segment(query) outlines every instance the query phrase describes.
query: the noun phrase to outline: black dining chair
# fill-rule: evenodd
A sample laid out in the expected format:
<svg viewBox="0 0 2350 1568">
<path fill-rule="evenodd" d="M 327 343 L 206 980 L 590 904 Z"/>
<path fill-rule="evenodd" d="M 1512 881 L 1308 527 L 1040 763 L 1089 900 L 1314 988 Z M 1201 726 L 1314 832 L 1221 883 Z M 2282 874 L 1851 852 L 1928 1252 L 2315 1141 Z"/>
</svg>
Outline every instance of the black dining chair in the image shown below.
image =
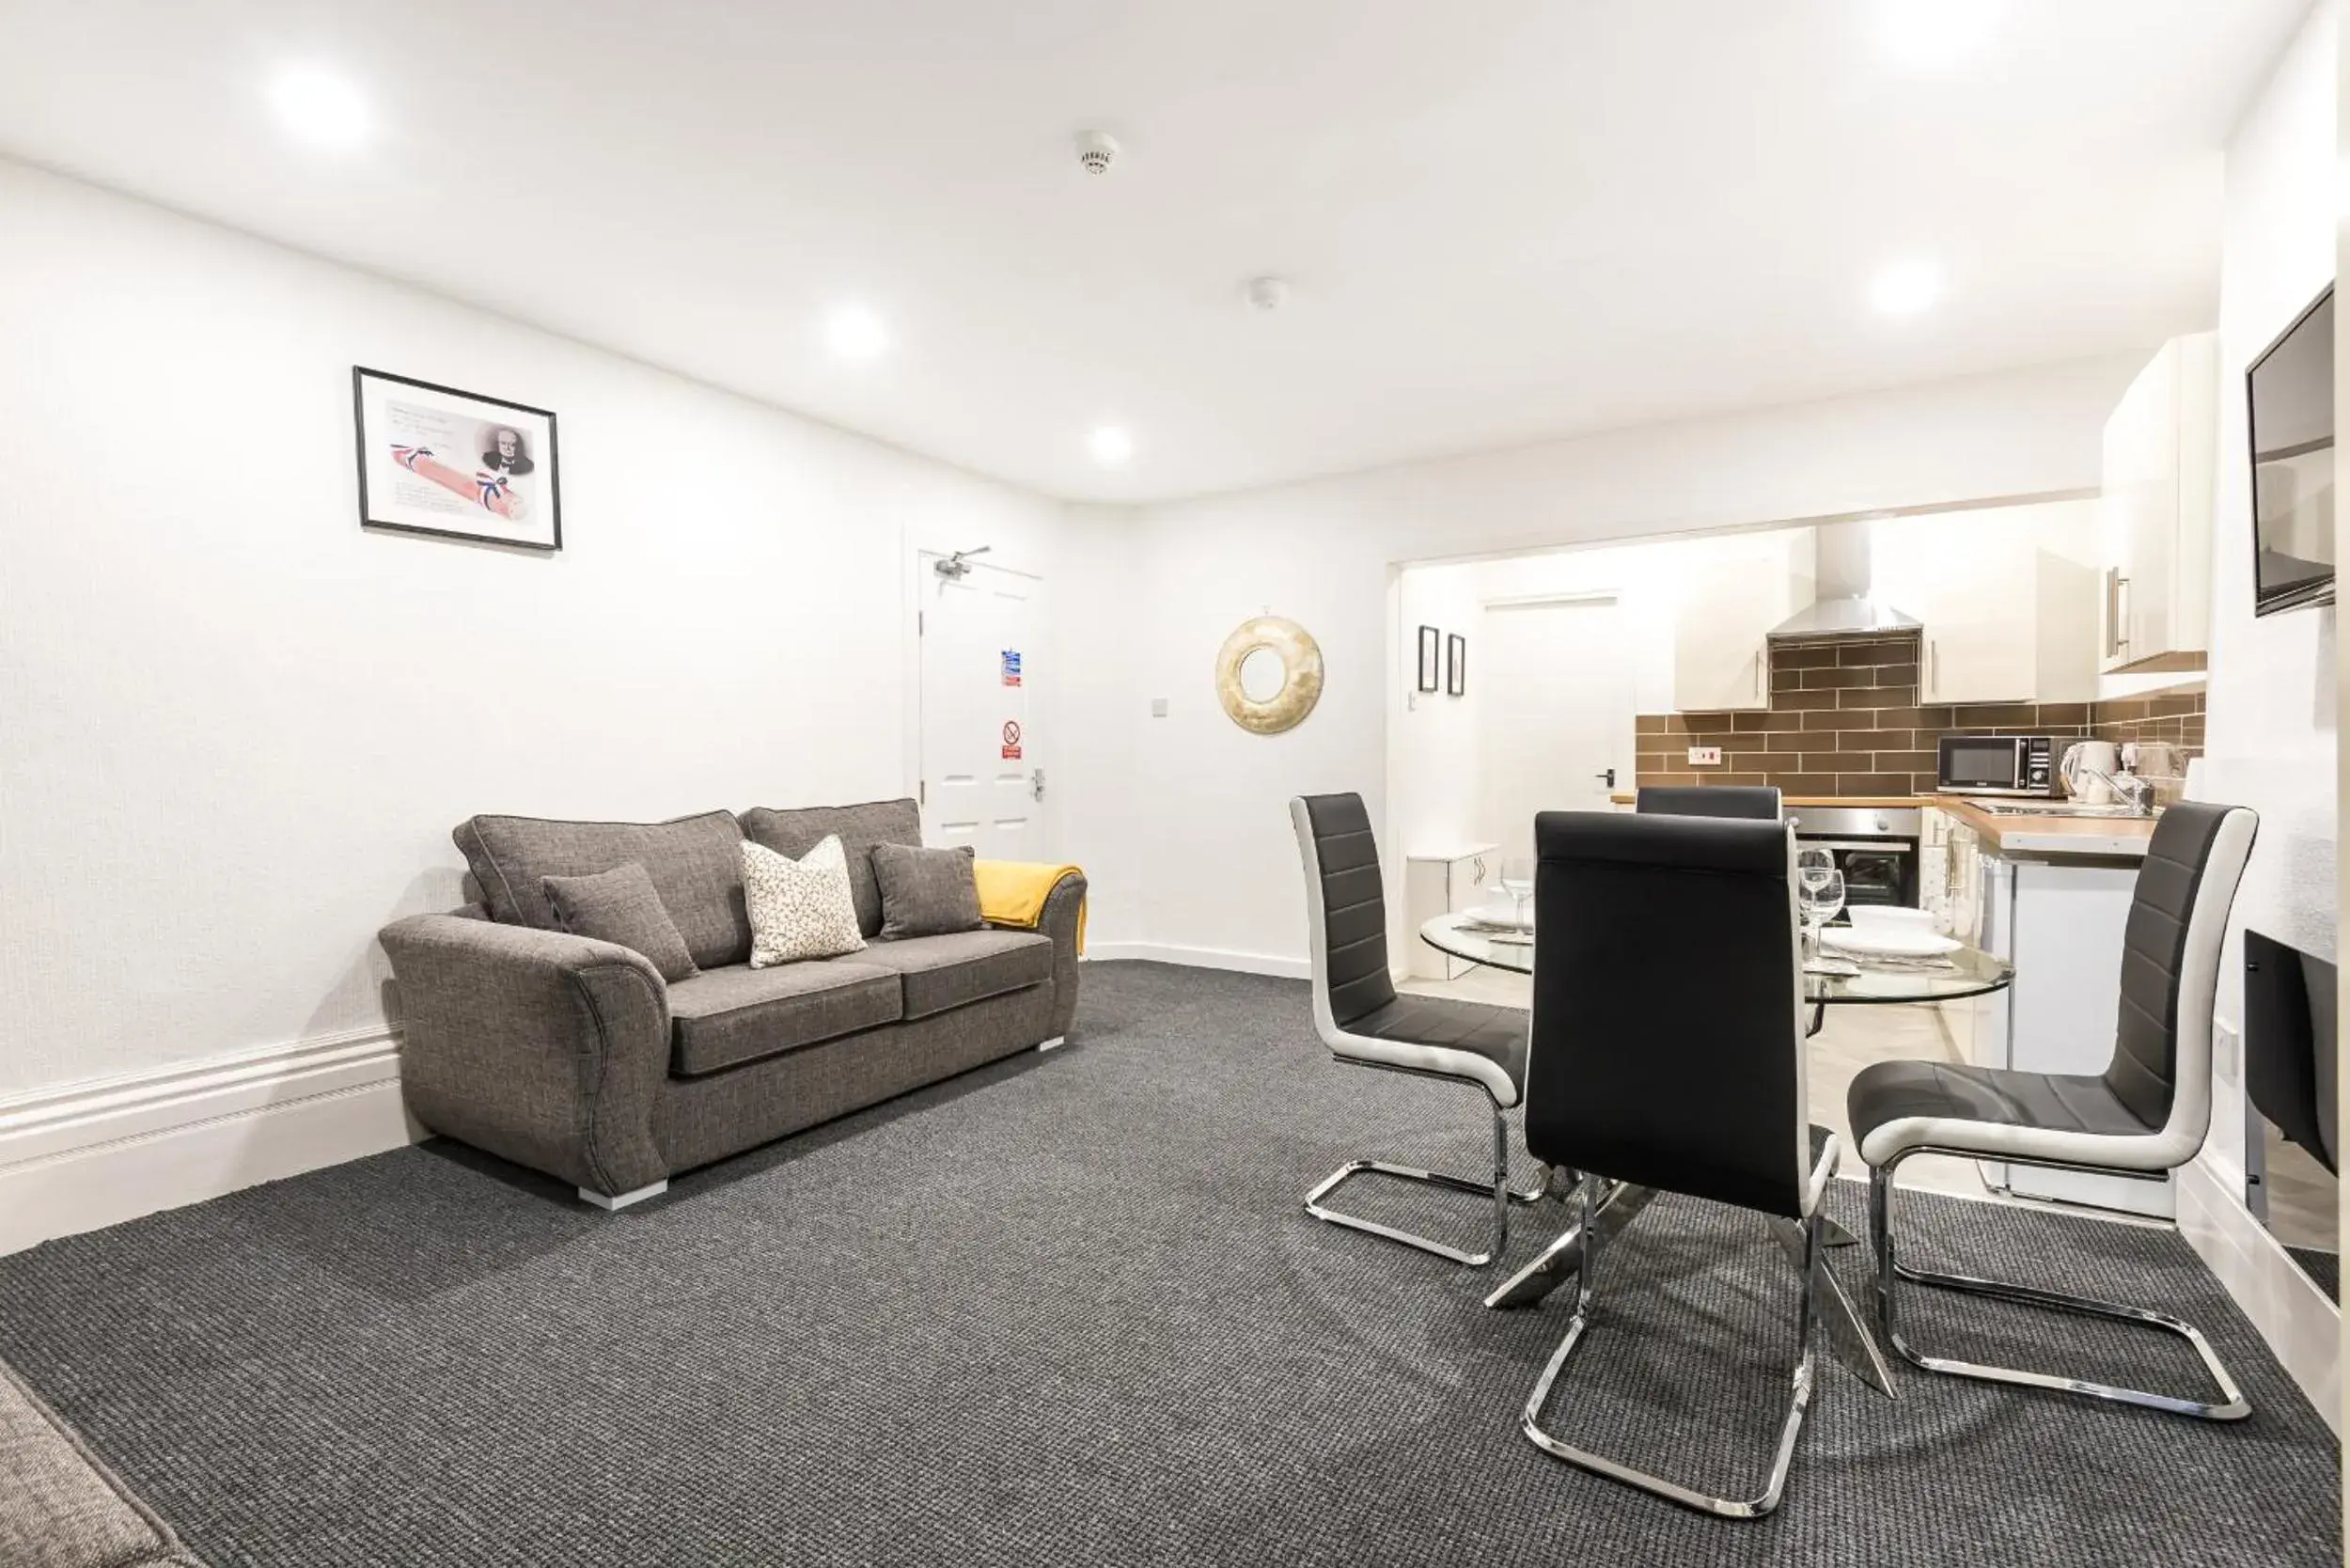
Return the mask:
<svg viewBox="0 0 2350 1568">
<path fill-rule="evenodd" d="M 2175 1316 L 2042 1288 L 1914 1269 L 1898 1263 L 1891 1230 L 1893 1186 L 1898 1167 L 1915 1154 L 1931 1153 L 2159 1179 L 2195 1157 L 2207 1137 L 2211 1111 L 2212 1030 L 2217 973 L 2227 919 L 2257 831 L 2257 815 L 2246 808 L 2183 802 L 2165 810 L 2151 839 L 2125 928 L 2116 1038 L 2107 1067 L 2100 1074 L 2057 1074 L 1912 1059 L 1872 1063 L 1855 1075 L 1846 1103 L 1853 1135 L 1869 1170 L 1877 1318 L 1885 1340 L 1912 1364 L 1936 1373 L 2077 1394 L 2212 1420 L 2241 1420 L 2250 1407 L 2203 1335 Z M 1922 1355 L 1902 1337 L 1896 1317 L 1896 1286 L 1903 1281 L 2167 1330 L 2189 1341 L 2221 1392 L 2217 1403 L 2132 1389 L 2064 1376 Z"/>
<path fill-rule="evenodd" d="M 1527 1192 L 1509 1188 L 1509 1131 L 1504 1112 L 1519 1104 L 1526 1056 L 1527 1014 L 1518 1009 L 1396 993 L 1388 964 L 1384 891 L 1374 836 L 1360 795 L 1346 793 L 1295 797 L 1290 805 L 1306 879 L 1314 1019 L 1319 1036 L 1340 1062 L 1449 1082 L 1480 1091 L 1492 1111 L 1491 1179 L 1470 1179 L 1373 1159 L 1350 1161 L 1315 1186 L 1304 1201 L 1308 1213 L 1326 1222 L 1375 1235 L 1468 1266 L 1482 1266 L 1498 1258 L 1508 1243 L 1510 1204 L 1535 1201 L 1548 1191 L 1546 1170 Z M 1331 1208 L 1323 1201 L 1350 1179 L 1373 1174 L 1492 1198 L 1492 1235 L 1487 1249 L 1477 1253 Z"/>
<path fill-rule="evenodd" d="M 1536 818 L 1536 946 L 1526 1109 L 1527 1146 L 1538 1160 L 1583 1172 L 1583 1215 L 1599 1214 L 1609 1180 L 1717 1201 L 1801 1226 L 1804 1274 L 1797 1363 L 1777 1448 L 1762 1492 L 1744 1500 L 1711 1495 L 1573 1445 L 1543 1426 L 1543 1413 L 1562 1370 L 1591 1324 L 1597 1224 L 1582 1223 L 1575 1314 L 1523 1410 L 1523 1431 L 1542 1450 L 1580 1467 L 1699 1510 L 1731 1518 L 1760 1518 L 1779 1503 L 1814 1380 L 1813 1324 L 1820 1276 L 1824 1193 L 1840 1159 L 1837 1138 L 1809 1123 L 1792 828 L 1777 822 L 1613 813 L 1543 813 Z"/>
<path fill-rule="evenodd" d="M 1782 814 L 1781 792 L 1777 786 L 1727 785 L 1699 786 L 1651 786 L 1638 787 L 1634 797 L 1636 814 L 1663 814 L 1777 821 Z"/>
</svg>

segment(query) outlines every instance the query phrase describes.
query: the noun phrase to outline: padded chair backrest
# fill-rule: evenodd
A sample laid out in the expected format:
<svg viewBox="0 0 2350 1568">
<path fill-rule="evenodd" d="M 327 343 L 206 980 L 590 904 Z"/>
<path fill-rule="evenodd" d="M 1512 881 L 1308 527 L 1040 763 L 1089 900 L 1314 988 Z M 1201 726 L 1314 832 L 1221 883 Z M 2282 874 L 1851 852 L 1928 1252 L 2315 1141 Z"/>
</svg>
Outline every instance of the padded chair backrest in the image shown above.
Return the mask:
<svg viewBox="0 0 2350 1568">
<path fill-rule="evenodd" d="M 1781 815 L 1781 791 L 1776 786 L 1642 786 L 1637 791 L 1635 811 L 1641 814 L 1666 814 L 1777 821 Z"/>
<path fill-rule="evenodd" d="M 1793 1217 L 1801 1217 L 1810 1150 L 1792 828 L 1775 822 L 1555 811 L 1536 817 L 1536 946 L 1526 1106 L 1526 1145 L 1540 1161 Z"/>
<path fill-rule="evenodd" d="M 1375 840 L 1364 803 L 1357 793 L 1293 797 L 1290 807 L 1306 877 L 1313 996 L 1318 1027 L 1325 1040 L 1396 998 L 1387 959 L 1384 893 Z"/>
<path fill-rule="evenodd" d="M 2211 1038 L 2220 951 L 2228 916 L 2256 834 L 2257 815 L 2247 808 L 2186 802 L 2169 807 L 2157 822 L 2138 878 L 2125 930 L 2115 1052 L 2104 1075 L 2106 1084 L 2140 1122 L 2200 1144 L 2209 1129 Z"/>
</svg>

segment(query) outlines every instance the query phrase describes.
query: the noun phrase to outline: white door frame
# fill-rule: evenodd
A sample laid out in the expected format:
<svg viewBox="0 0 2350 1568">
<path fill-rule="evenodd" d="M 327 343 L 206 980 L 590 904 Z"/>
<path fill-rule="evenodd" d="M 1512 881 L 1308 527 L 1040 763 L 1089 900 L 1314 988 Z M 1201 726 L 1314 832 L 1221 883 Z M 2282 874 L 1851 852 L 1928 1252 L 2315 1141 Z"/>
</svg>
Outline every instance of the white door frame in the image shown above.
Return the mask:
<svg viewBox="0 0 2350 1568">
<path fill-rule="evenodd" d="M 933 563 L 952 557 L 957 551 L 929 544 L 913 547 L 903 579 L 905 595 L 901 629 L 901 654 L 904 683 L 901 732 L 901 793 L 920 802 L 923 781 L 922 735 L 922 651 L 924 587 L 933 574 Z M 1040 597 L 1048 624 L 1050 619 L 1049 581 L 1042 572 L 995 558 L 992 550 L 988 558 L 971 561 L 972 570 L 1000 571 L 1042 586 L 1044 592 Z M 1055 714 L 1047 712 L 1045 729 L 1048 738 L 1053 737 Z M 927 815 L 927 803 L 920 809 Z"/>
</svg>

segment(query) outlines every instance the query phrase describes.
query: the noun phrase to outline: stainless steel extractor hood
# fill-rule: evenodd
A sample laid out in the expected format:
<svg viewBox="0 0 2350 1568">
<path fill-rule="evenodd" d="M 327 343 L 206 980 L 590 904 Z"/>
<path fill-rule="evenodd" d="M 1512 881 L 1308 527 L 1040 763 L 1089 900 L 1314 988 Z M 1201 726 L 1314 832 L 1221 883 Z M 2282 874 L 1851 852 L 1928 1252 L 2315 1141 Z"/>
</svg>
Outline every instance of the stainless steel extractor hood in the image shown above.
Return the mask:
<svg viewBox="0 0 2350 1568">
<path fill-rule="evenodd" d="M 1779 641 L 1889 635 L 1921 629 L 1921 622 L 1872 596 L 1870 524 L 1857 521 L 1820 525 L 1816 532 L 1816 596 L 1815 602 L 1769 631 L 1768 638 Z"/>
</svg>

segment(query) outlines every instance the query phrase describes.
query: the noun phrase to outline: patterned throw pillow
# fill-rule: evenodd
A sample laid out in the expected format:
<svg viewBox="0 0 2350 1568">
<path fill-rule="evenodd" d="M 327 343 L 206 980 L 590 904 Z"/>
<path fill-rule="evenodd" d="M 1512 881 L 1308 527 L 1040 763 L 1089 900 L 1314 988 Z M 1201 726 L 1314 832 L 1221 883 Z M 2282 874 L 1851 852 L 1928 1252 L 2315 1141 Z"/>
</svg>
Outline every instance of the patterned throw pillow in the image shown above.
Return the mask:
<svg viewBox="0 0 2350 1568">
<path fill-rule="evenodd" d="M 857 951 L 865 946 L 859 927 L 844 851 L 838 836 L 827 835 L 797 861 L 747 839 L 742 844 L 746 907 L 753 935 L 750 965 L 755 968 Z"/>
</svg>

